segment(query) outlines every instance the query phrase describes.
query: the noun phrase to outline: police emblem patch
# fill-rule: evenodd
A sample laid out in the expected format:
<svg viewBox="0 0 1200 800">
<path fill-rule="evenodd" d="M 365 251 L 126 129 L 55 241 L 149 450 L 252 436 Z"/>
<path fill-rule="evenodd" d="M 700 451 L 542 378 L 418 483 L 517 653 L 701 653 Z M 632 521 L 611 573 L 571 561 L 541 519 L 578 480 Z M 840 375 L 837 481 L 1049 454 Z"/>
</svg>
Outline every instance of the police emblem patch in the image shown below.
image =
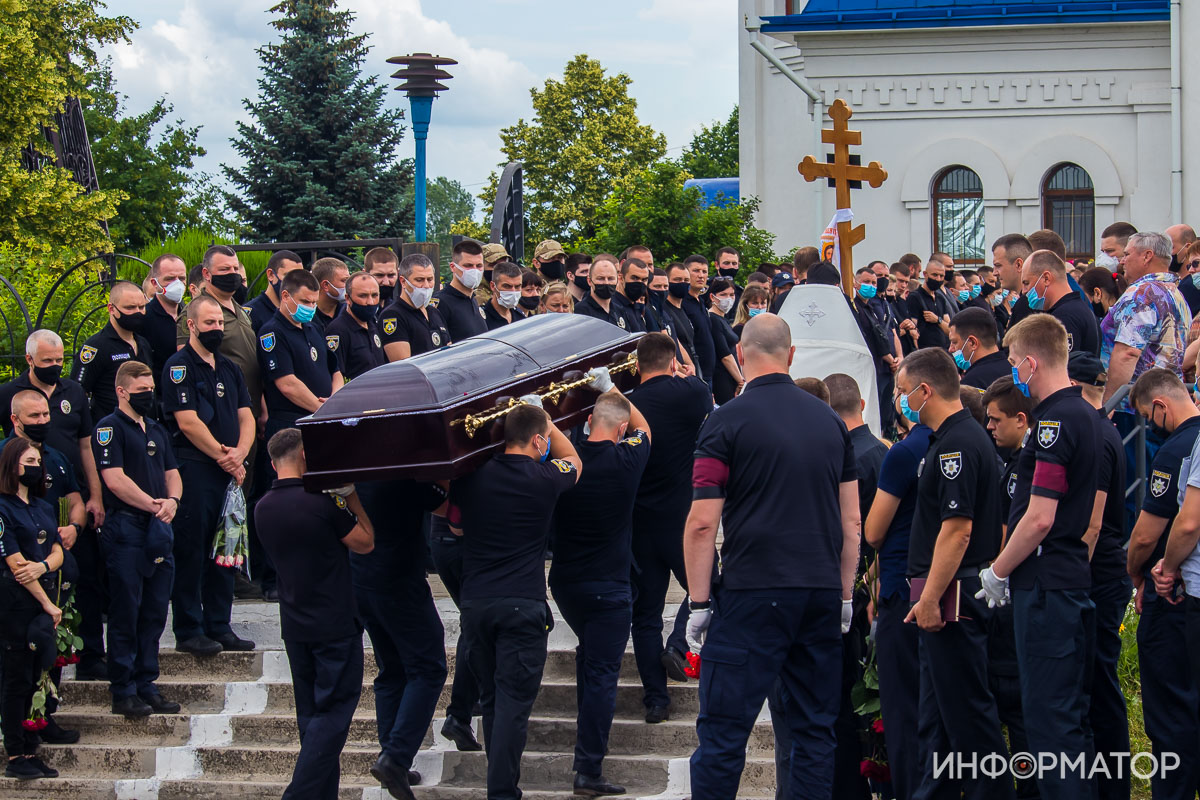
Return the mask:
<svg viewBox="0 0 1200 800">
<path fill-rule="evenodd" d="M 80 352 L 80 361 L 85 364 L 90 363 L 94 358 L 97 353 L 97 349 L 94 346 L 84 345 Z"/>
<path fill-rule="evenodd" d="M 377 334 L 373 334 L 373 339 L 375 347 L 380 348 L 382 347 L 380 336 Z"/>
<path fill-rule="evenodd" d="M 557 467 L 560 472 L 565 473 L 570 473 L 574 468 L 571 463 L 561 459 L 553 459 L 550 463 Z"/>
<path fill-rule="evenodd" d="M 947 478 L 951 480 L 955 479 L 961 472 L 962 464 L 962 453 L 957 451 L 952 453 L 939 454 L 939 464 L 942 474 Z"/>
<path fill-rule="evenodd" d="M 922 458 L 918 465 L 917 476 L 920 477 L 922 476 L 924 467 L 926 462 L 926 458 Z"/>
<path fill-rule="evenodd" d="M 484 310 L 482 306 L 478 306 L 477 309 L 481 318 L 482 318 L 486 319 L 486 315 Z"/>
<path fill-rule="evenodd" d="M 1171 474 L 1157 470 L 1153 470 L 1150 483 L 1150 492 L 1156 498 L 1161 497 L 1167 492 L 1172 478 Z"/>
<path fill-rule="evenodd" d="M 61 412 L 65 415 L 70 415 L 72 407 L 70 402 L 65 399 L 61 401 L 60 406 Z"/>
<path fill-rule="evenodd" d="M 111 442 L 113 433 L 113 427 L 100 427 L 96 431 L 97 442 L 102 446 L 106 446 Z"/>
<path fill-rule="evenodd" d="M 1069 332 L 1067 334 L 1067 340 L 1068 352 L 1073 352 L 1073 334 Z"/>
<path fill-rule="evenodd" d="M 315 346 L 310 346 L 310 357 L 313 362 L 318 361 L 318 352 Z"/>
<path fill-rule="evenodd" d="M 437 331 L 431 332 L 431 337 L 432 343 L 436 346 L 441 346 L 442 340 L 440 335 Z"/>
<path fill-rule="evenodd" d="M 224 397 L 225 392 L 225 388 L 223 383 L 219 382 L 216 385 L 216 393 L 218 398 Z"/>
<path fill-rule="evenodd" d="M 169 371 L 170 378 L 173 383 L 178 384 L 182 382 L 186 375 L 186 366 L 172 366 Z"/>
<path fill-rule="evenodd" d="M 338 495 L 334 495 L 333 498 L 336 506 L 340 509 L 345 509 L 347 504 L 345 499 Z"/>
<path fill-rule="evenodd" d="M 1059 421 L 1039 421 L 1037 434 L 1038 440 L 1038 444 L 1044 448 L 1049 448 L 1056 442 L 1059 435 L 1060 425 Z"/>
<path fill-rule="evenodd" d="M 40 546 L 45 543 L 48 537 L 47 530 L 39 530 L 37 536 L 37 542 Z"/>
<path fill-rule="evenodd" d="M 331 352 L 336 352 L 340 345 L 340 335 L 326 335 L 326 341 L 328 348 Z"/>
<path fill-rule="evenodd" d="M 390 335 L 396 332 L 397 326 L 397 322 L 396 318 L 387 318 L 382 321 L 382 327 L 385 334 Z"/>
<path fill-rule="evenodd" d="M 440 302 L 440 298 L 434 297 L 428 301 L 427 306 L 433 308 L 437 308 Z"/>
<path fill-rule="evenodd" d="M 1007 483 L 1006 490 L 1009 497 L 1012 498 L 1015 496 L 1015 491 L 1017 483 L 1017 476 L 1015 472 L 1010 474 Z"/>
<path fill-rule="evenodd" d="M 157 444 L 154 440 L 151 439 L 147 441 L 146 447 L 146 451 L 148 456 L 152 457 L 156 455 L 158 449 Z"/>
<path fill-rule="evenodd" d="M 265 352 L 270 352 L 274 349 L 276 342 L 275 332 L 271 332 L 260 336 L 260 344 Z"/>
<path fill-rule="evenodd" d="M 618 321 L 618 326 L 622 329 L 626 329 L 626 323 L 624 318 L 619 316 Z"/>
</svg>

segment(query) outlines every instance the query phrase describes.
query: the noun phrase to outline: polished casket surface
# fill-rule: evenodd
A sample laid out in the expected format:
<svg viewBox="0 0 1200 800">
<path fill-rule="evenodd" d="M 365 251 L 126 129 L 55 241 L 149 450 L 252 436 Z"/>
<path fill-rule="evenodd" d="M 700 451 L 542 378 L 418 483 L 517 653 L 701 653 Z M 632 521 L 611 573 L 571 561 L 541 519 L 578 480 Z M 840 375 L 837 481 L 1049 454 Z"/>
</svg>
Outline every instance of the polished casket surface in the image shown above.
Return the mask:
<svg viewBox="0 0 1200 800">
<path fill-rule="evenodd" d="M 589 368 L 622 364 L 634 351 L 638 337 L 602 320 L 575 314 L 547 314 L 532 317 L 433 352 L 378 367 L 353 380 L 327 400 L 320 410 L 297 423 L 303 434 L 307 464 L 306 487 L 316 490 L 360 480 L 401 477 L 431 480 L 456 477 L 470 471 L 503 443 L 503 415 L 489 422 L 478 419 L 508 406 L 510 399 L 533 393 L 544 393 L 557 384 L 581 379 Z M 584 422 L 597 393 L 581 386 L 543 400 L 546 411 L 562 429 Z M 632 369 L 614 374 L 614 382 L 626 392 L 637 383 Z"/>
</svg>

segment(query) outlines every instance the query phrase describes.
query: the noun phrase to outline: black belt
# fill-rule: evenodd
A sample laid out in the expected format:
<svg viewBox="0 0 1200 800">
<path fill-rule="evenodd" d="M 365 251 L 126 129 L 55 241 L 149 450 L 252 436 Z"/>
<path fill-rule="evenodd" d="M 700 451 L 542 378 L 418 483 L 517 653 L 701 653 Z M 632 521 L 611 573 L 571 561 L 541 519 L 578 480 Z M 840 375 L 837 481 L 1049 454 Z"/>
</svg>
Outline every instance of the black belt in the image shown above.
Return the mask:
<svg viewBox="0 0 1200 800">
<path fill-rule="evenodd" d="M 148 523 L 151 519 L 154 516 L 148 512 L 126 509 L 122 509 L 111 513 L 115 516 L 123 516 L 128 517 L 142 524 Z"/>
<path fill-rule="evenodd" d="M 987 565 L 986 562 L 981 564 L 972 566 L 962 567 L 953 576 L 952 580 L 961 580 L 973 578 L 978 578 L 980 570 Z M 918 579 L 928 579 L 928 573 L 916 576 L 912 576 L 905 580 Z"/>
</svg>

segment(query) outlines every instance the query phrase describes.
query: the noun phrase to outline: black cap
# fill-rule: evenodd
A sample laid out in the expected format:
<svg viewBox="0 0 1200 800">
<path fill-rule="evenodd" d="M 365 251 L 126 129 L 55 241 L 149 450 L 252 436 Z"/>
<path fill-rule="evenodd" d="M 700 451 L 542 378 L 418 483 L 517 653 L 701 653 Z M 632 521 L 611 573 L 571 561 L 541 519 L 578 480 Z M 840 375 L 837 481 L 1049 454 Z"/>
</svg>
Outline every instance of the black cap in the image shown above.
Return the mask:
<svg viewBox="0 0 1200 800">
<path fill-rule="evenodd" d="M 1106 372 L 1100 359 L 1091 353 L 1083 351 L 1075 351 L 1070 354 L 1068 361 L 1068 375 L 1071 380 L 1082 385 L 1103 386 L 1106 382 Z"/>
<path fill-rule="evenodd" d="M 36 674 L 40 674 L 52 668 L 58 655 L 55 628 L 49 614 L 39 613 L 29 622 L 26 633 L 26 643 L 32 653 Z"/>
<path fill-rule="evenodd" d="M 148 524 L 142 549 L 138 571 L 144 578 L 152 575 L 157 566 L 161 564 L 171 556 L 173 548 L 173 531 L 172 526 L 155 517 Z"/>
<path fill-rule="evenodd" d="M 807 274 L 807 284 L 841 286 L 841 276 L 837 267 L 832 264 L 832 262 L 826 260 L 819 263 L 810 268 Z"/>
</svg>

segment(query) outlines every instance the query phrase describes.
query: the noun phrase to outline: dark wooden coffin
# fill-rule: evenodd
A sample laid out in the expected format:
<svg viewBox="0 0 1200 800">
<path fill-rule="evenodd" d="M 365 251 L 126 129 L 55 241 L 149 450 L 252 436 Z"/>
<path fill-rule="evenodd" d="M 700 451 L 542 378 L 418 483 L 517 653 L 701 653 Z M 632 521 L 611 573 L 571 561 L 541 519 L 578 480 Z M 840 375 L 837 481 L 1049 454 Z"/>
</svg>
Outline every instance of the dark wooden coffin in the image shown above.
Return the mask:
<svg viewBox="0 0 1200 800">
<path fill-rule="evenodd" d="M 380 366 L 359 377 L 329 398 L 319 411 L 299 421 L 307 460 L 306 487 L 315 491 L 361 480 L 406 477 L 424 480 L 450 479 L 470 472 L 503 444 L 503 411 L 525 394 L 544 394 L 543 406 L 558 427 L 565 429 L 585 421 L 597 394 L 582 384 L 587 371 L 595 366 L 623 367 L 612 375 L 617 386 L 627 392 L 637 383 L 632 363 L 638 334 L 631 334 L 602 320 L 575 314 L 539 315 L 439 350 Z"/>
</svg>

